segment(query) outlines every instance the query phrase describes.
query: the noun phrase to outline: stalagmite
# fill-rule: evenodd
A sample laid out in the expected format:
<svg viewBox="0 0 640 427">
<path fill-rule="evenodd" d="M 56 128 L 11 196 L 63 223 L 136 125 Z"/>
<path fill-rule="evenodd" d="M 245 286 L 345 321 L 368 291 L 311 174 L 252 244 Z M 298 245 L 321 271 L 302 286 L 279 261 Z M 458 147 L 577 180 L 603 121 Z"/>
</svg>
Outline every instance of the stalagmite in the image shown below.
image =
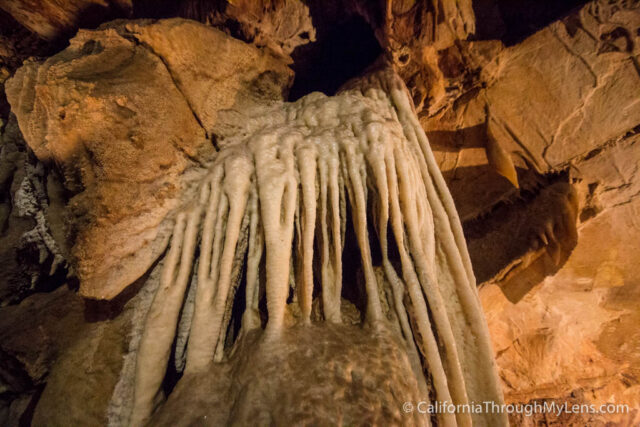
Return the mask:
<svg viewBox="0 0 640 427">
<path fill-rule="evenodd" d="M 195 308 L 181 314 L 193 317 L 182 323 L 191 325 L 186 351 L 185 373 L 200 373 L 229 356 L 235 343 L 251 332 L 263 328 L 262 341 L 275 346 L 292 324 L 307 325 L 320 321 L 337 324 L 343 321 L 344 290 L 357 284 L 343 281 L 343 268 L 358 265 L 364 281 L 363 327 L 372 331 L 388 328 L 399 333 L 425 399 L 431 392 L 437 401 L 459 404 L 489 401 L 502 402 L 485 322 L 478 301 L 475 282 L 457 213 L 401 79 L 385 68 L 348 84 L 335 98 L 313 93 L 292 104 L 277 104 L 249 119 L 242 133 L 227 138 L 200 183 L 199 199 L 175 215 L 174 236 L 163 260 L 162 282 L 149 312 L 138 355 L 132 425 L 141 425 L 151 415 L 167 366 L 188 283 L 195 287 Z M 438 413 L 439 425 L 497 425 L 507 423 L 503 414 L 458 413 Z M 349 235 L 355 235 L 360 259 L 343 259 L 343 252 Z M 229 327 L 234 316 L 232 307 L 241 294 L 241 332 Z M 381 266 L 387 286 L 374 274 Z M 197 256 L 197 281 L 191 277 Z M 346 231 L 350 214 L 353 234 Z"/>
</svg>

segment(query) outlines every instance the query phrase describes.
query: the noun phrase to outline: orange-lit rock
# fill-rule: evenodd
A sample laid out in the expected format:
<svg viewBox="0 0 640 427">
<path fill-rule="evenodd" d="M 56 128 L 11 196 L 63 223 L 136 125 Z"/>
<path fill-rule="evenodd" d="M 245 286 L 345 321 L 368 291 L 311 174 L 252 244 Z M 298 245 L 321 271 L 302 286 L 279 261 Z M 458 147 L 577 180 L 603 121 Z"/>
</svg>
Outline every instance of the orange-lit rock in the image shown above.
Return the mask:
<svg viewBox="0 0 640 427">
<path fill-rule="evenodd" d="M 640 147 L 640 8 L 637 2 L 622 0 L 567 1 L 485 0 L 470 1 L 260 0 L 153 2 L 139 1 L 80 1 L 16 0 L 0 7 L 25 29 L 0 28 L 0 85 L 5 83 L 14 118 L 0 91 L 0 253 L 2 304 L 13 304 L 34 293 L 19 305 L 0 308 L 0 366 L 16 368 L 1 378 L 13 393 L 6 406 L 0 394 L 0 421 L 70 424 L 119 422 L 114 414 L 131 403 L 120 398 L 125 375 L 133 375 L 135 348 L 150 293 L 144 286 L 166 242 L 162 219 L 181 209 L 201 165 L 242 131 L 250 109 L 286 100 L 294 68 L 298 82 L 320 80 L 340 67 L 318 62 L 323 49 L 333 52 L 348 42 L 372 41 L 374 54 L 386 56 L 405 82 L 461 218 L 508 403 L 628 404 L 628 414 L 511 415 L 513 425 L 635 425 L 640 423 L 640 282 Z M 229 371 L 213 371 L 181 381 L 153 422 L 171 424 L 189 418 L 211 423 L 225 418 L 231 399 L 243 405 L 262 388 L 276 391 L 299 379 L 301 383 L 281 394 L 269 394 L 251 414 L 286 423 L 286 405 L 311 393 L 304 383 L 333 382 L 337 396 L 367 407 L 377 392 L 384 417 L 366 421 L 410 423 L 391 406 L 401 403 L 396 387 L 391 398 L 377 383 L 414 389 L 403 379 L 408 371 L 387 341 L 375 343 L 349 328 L 294 337 L 295 345 L 273 349 L 273 359 L 250 356 L 232 367 L 241 374 L 241 386 L 233 386 Z M 42 295 L 50 268 L 64 265 L 64 258 L 71 263 L 70 282 L 78 276 L 82 296 L 115 300 L 105 306 L 92 302 L 85 305 L 65 289 Z M 81 30 L 66 49 L 45 60 L 77 30 L 116 16 L 139 18 L 171 15 L 199 20 L 119 21 L 93 31 Z M 294 365 L 307 357 L 295 347 L 324 344 L 331 354 L 310 351 L 309 358 L 333 370 L 297 371 Z M 28 185 L 42 190 L 29 215 L 22 215 Z M 361 314 L 343 298 L 348 323 L 359 323 Z M 317 401 L 317 414 L 329 414 L 334 406 Z M 343 63 L 359 59 L 357 48 L 340 57 Z M 63 282 L 66 270 L 58 268 L 53 286 Z M 14 74 L 24 57 L 40 55 Z M 20 252 L 16 244 L 27 241 L 32 252 Z M 166 386 L 171 389 L 176 373 L 168 370 Z M 16 123 L 39 160 L 26 149 Z M 301 420 L 315 409 L 298 407 Z M 86 10 L 108 12 L 103 20 Z M 221 418 L 207 418 L 212 407 Z M 346 263 L 355 264 L 347 247 Z"/>
<path fill-rule="evenodd" d="M 261 96 L 278 98 L 288 81 L 288 68 L 253 47 L 229 38 L 217 30 L 189 21 L 175 20 L 156 25 L 124 23 L 97 31 L 82 31 L 72 40 L 69 48 L 42 63 L 30 61 L 7 83 L 7 94 L 27 142 L 41 161 L 58 165 L 63 173 L 66 190 L 71 194 L 66 232 L 69 243 L 71 261 L 81 282 L 81 293 L 90 298 L 111 299 L 144 273 L 166 246 L 161 223 L 168 212 L 180 205 L 180 193 L 189 177 L 187 172 L 215 152 L 212 132 L 218 111 L 239 108 L 236 104 L 251 103 L 252 97 L 239 95 L 253 85 L 265 86 Z M 190 64 L 201 64 L 199 69 Z"/>
</svg>

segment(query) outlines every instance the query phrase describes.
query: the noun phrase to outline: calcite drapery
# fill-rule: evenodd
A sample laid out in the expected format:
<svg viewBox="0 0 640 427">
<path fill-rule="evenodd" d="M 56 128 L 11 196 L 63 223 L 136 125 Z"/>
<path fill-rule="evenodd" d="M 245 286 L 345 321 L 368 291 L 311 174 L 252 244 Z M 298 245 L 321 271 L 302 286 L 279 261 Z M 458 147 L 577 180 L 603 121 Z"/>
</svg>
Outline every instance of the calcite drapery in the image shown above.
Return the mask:
<svg viewBox="0 0 640 427">
<path fill-rule="evenodd" d="M 84 295 L 108 299 L 152 268 L 138 302 L 128 354 L 108 412 L 111 424 L 142 424 L 151 416 L 171 360 L 183 377 L 175 387 L 248 354 L 280 354 L 292 336 L 319 336 L 318 346 L 336 350 L 344 339 L 328 344 L 322 340 L 353 335 L 382 359 L 381 349 L 395 348 L 390 363 L 405 367 L 386 378 L 397 383 L 386 386 L 382 369 L 359 387 L 356 374 L 345 375 L 361 395 L 371 393 L 368 403 L 380 407 L 375 388 L 388 390 L 396 423 L 402 421 L 402 394 L 457 403 L 501 401 L 485 324 L 479 307 L 474 280 L 456 212 L 401 79 L 388 69 L 378 70 L 348 84 L 338 95 L 330 98 L 315 92 L 290 105 L 279 100 L 279 90 L 287 84 L 287 69 L 270 58 L 214 30 L 181 19 L 151 23 L 120 23 L 96 32 L 82 32 L 66 50 L 39 65 L 33 61 L 11 80 L 8 93 L 26 138 L 39 157 L 59 163 L 70 190 L 79 192 L 70 204 L 80 209 L 73 223 L 83 238 L 71 243 Z M 443 425 L 495 424 L 505 422 L 501 414 L 440 413 L 436 416 Z M 362 304 L 345 297 L 359 286 L 344 274 L 346 268 L 359 269 L 363 278 Z M 302 387 L 318 390 L 320 400 L 331 401 L 338 385 L 326 379 L 320 386 L 306 382 Z M 191 63 L 211 56 L 213 46 L 224 47 L 229 57 L 227 65 Z M 412 373 L 416 393 L 400 386 L 404 371 Z M 354 247 L 361 257 L 343 262 L 345 247 Z M 313 359 L 321 366 L 337 365 L 325 352 L 325 359 Z M 100 125 L 88 126 L 82 120 L 88 113 Z M 346 411 L 363 410 L 357 406 L 345 398 Z M 412 418 L 417 424 L 431 422 L 427 416 Z M 354 321 L 352 301 L 362 311 Z M 218 135 L 216 151 L 207 137 Z M 161 128 L 140 119 L 153 117 Z M 232 71 L 246 69 L 244 78 Z M 338 364 L 345 373 L 354 368 Z M 334 422 L 344 419 L 336 410 Z"/>
<path fill-rule="evenodd" d="M 241 336 L 260 326 L 259 293 L 265 293 L 267 311 L 263 339 L 275 343 L 292 323 L 310 324 L 315 281 L 318 285 L 324 321 L 341 323 L 342 252 L 345 242 L 347 215 L 351 213 L 365 285 L 366 305 L 364 318 L 368 328 L 398 330 L 425 398 L 431 390 L 438 401 L 460 404 L 501 400 L 487 329 L 480 309 L 472 271 L 456 211 L 401 80 L 392 71 L 384 69 L 350 83 L 334 98 L 315 92 L 294 103 L 271 106 L 249 119 L 243 131 L 229 138 L 206 169 L 195 196 L 175 218 L 170 247 L 163 261 L 159 287 L 149 312 L 137 357 L 133 424 L 141 424 L 152 412 L 154 399 L 162 383 L 179 323 L 190 325 L 184 368 L 186 373 L 206 372 L 211 363 L 222 361 L 229 349 L 227 333 L 241 270 L 246 268 Z M 478 424 L 494 425 L 505 422 L 501 414 L 458 413 L 437 414 L 443 425 L 471 425 L 472 419 Z M 376 275 L 371 251 L 380 250 L 383 275 Z M 194 308 L 182 309 L 189 286 L 195 287 Z M 266 270 L 263 278 L 257 272 L 262 261 Z M 392 308 L 383 313 L 382 299 Z"/>
</svg>

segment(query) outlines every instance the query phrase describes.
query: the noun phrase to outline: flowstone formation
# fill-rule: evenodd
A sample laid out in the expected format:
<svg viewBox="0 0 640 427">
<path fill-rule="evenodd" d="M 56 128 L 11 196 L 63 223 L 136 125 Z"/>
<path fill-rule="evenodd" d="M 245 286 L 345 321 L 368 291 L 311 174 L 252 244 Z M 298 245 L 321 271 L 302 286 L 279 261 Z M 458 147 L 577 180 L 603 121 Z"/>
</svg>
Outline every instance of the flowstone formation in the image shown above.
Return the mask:
<svg viewBox="0 0 640 427">
<path fill-rule="evenodd" d="M 405 83 L 461 221 L 489 329 L 505 401 L 509 404 L 619 404 L 630 406 L 628 413 L 509 414 L 511 424 L 632 425 L 640 424 L 640 263 L 640 171 L 640 73 L 640 2 L 636 0 L 443 1 L 295 0 L 178 0 L 167 2 L 140 0 L 10 0 L 0 4 L 0 425 L 124 425 L 131 417 L 140 341 L 167 257 L 176 219 L 181 211 L 186 221 L 217 158 L 230 143 L 243 144 L 268 125 L 258 123 L 315 90 L 332 95 L 383 54 Z M 422 399 L 420 387 L 434 385 L 419 348 L 409 355 L 395 310 L 393 289 L 385 274 L 379 234 L 379 195 L 373 169 L 367 165 L 367 234 L 383 320 L 397 327 L 373 327 L 367 312 L 368 295 L 347 181 L 337 183 L 344 193 L 342 267 L 339 324 L 328 319 L 324 302 L 320 197 L 318 185 L 312 259 L 313 286 L 309 325 L 302 322 L 304 195 L 298 181 L 289 270 L 290 284 L 279 339 L 266 339 L 269 316 L 266 293 L 265 245 L 257 269 L 258 311 L 246 309 L 251 215 L 242 217 L 225 309 L 212 362 L 203 370 L 185 369 L 195 309 L 207 199 L 200 208 L 193 259 L 166 362 L 153 368 L 163 377 L 151 417 L 151 424 L 399 424 L 427 422 L 401 412 L 402 402 Z M 389 211 L 388 259 L 401 279 L 403 271 Z M 411 316 L 411 294 L 402 294 L 411 332 L 419 331 Z M 332 250 L 330 202 L 327 198 L 327 239 Z M 246 199 L 262 214 L 258 191 Z M 219 254 L 221 258 L 228 228 L 223 223 Z M 256 222 L 257 235 L 264 237 L 264 226 Z M 297 174 L 302 172 L 298 155 L 294 152 Z M 390 96 L 384 84 L 370 83 Z"/>
<path fill-rule="evenodd" d="M 177 332 L 180 338 L 174 358 L 184 358 L 184 373 L 206 372 L 212 363 L 222 362 L 233 348 L 234 339 L 229 333 L 242 337 L 257 328 L 265 329 L 255 352 L 277 345 L 294 325 L 310 325 L 314 316 L 327 325 L 344 323 L 341 307 L 342 286 L 355 287 L 354 283 L 343 283 L 343 253 L 348 215 L 357 241 L 364 284 L 363 326 L 373 335 L 387 329 L 396 333 L 414 371 L 420 396 L 454 404 L 501 400 L 488 335 L 478 301 L 474 278 L 456 211 L 400 78 L 386 70 L 354 83 L 333 98 L 315 92 L 295 103 L 278 105 L 250 120 L 239 136 L 230 137 L 206 169 L 193 201 L 176 215 L 169 249 L 163 260 L 158 289 L 149 312 L 137 356 L 132 424 L 142 424 L 152 411 L 154 399 L 162 383 Z M 243 270 L 244 300 L 239 333 L 230 324 Z M 438 414 L 443 425 L 471 425 L 471 414 Z M 477 414 L 475 423 L 491 425 L 504 421 L 498 416 Z M 313 317 L 315 294 L 320 306 Z M 184 306 L 185 294 L 195 294 Z M 266 313 L 260 307 L 261 299 L 265 301 Z M 372 252 L 377 252 L 377 268 Z"/>
<path fill-rule="evenodd" d="M 242 424 L 284 424 L 293 422 L 329 424 L 505 425 L 506 414 L 458 412 L 428 414 L 404 414 L 402 403 L 425 401 L 460 404 L 503 401 L 488 335 L 458 215 L 405 86 L 393 69 L 381 62 L 331 97 L 314 92 L 293 103 L 283 102 L 282 91 L 288 83 L 288 69 L 273 58 L 214 29 L 183 20 L 110 24 L 101 30 L 80 32 L 68 49 L 42 63 L 28 62 L 7 85 L 7 93 L 25 138 L 40 159 L 60 167 L 66 189 L 73 194 L 67 218 L 71 265 L 79 276 L 82 295 L 110 300 L 130 284 L 136 294 L 117 319 L 129 329 L 129 338 L 107 348 L 126 348 L 114 385 L 104 412 L 109 425 Z M 55 408 L 55 378 L 44 394 L 34 417 L 36 424 L 52 416 L 45 408 Z M 64 423 L 84 421 L 71 412 L 53 418 Z M 65 358 L 61 366 L 84 352 L 80 343 Z M 84 126 L 84 118 L 101 117 L 100 126 Z M 208 57 L 217 64 L 199 63 Z"/>
</svg>

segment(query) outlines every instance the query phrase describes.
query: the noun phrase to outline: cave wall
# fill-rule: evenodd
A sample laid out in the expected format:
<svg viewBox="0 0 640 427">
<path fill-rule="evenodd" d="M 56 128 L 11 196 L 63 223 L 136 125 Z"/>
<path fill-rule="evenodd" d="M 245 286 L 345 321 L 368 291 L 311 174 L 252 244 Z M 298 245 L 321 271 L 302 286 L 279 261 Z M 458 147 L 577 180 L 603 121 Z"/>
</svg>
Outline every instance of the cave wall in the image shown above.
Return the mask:
<svg viewBox="0 0 640 427">
<path fill-rule="evenodd" d="M 4 83 L 28 56 L 46 57 L 62 49 L 78 28 L 92 28 L 111 18 L 161 18 L 180 15 L 205 23 L 262 49 L 292 68 L 300 78 L 293 80 L 293 97 L 313 89 L 322 73 L 322 52 L 357 28 L 354 38 L 370 45 L 363 53 L 385 53 L 406 83 L 462 219 L 488 322 L 507 401 L 544 400 L 629 403 L 633 412 L 625 416 L 558 419 L 559 423 L 638 422 L 640 336 L 636 333 L 640 300 L 637 265 L 640 239 L 638 175 L 640 110 L 640 5 L 632 1 L 569 2 L 561 7 L 531 6 L 531 2 L 475 1 L 407 1 L 371 3 L 345 0 L 323 5 L 296 1 L 224 2 L 130 3 L 77 1 L 64 7 L 44 0 L 37 2 L 14 2 L 0 5 L 0 131 L 2 147 L 0 153 L 0 262 L 4 271 L 0 284 L 2 343 L 2 378 L 8 391 L 2 392 L 4 419 L 13 423 L 30 418 L 47 382 L 60 384 L 74 368 L 80 345 L 65 323 L 82 324 L 96 350 L 95 359 L 83 356 L 81 363 L 109 373 L 118 370 L 119 355 L 99 355 L 100 349 L 123 345 L 126 327 L 111 319 L 124 303 L 96 306 L 76 296 L 73 273 L 66 279 L 69 256 L 62 211 L 75 192 L 62 188 L 54 167 L 40 162 L 28 149 L 5 100 Z M 60 303 L 68 306 L 59 327 L 45 327 Z M 214 132 L 195 122 L 196 139 L 214 144 Z M 17 327 L 10 319 L 35 315 L 33 322 Z M 340 57 L 327 60 L 339 61 L 357 53 L 357 42 Z M 173 88 L 177 84 L 164 72 L 161 87 Z M 186 120 L 193 120 L 192 106 L 181 108 Z M 93 387 L 95 395 L 110 393 L 108 380 L 106 388 Z M 207 127 L 207 111 L 195 115 Z M 315 89 L 337 88 L 338 83 L 323 84 Z M 56 406 L 45 398 L 41 411 Z M 233 106 L 235 92 L 223 97 Z M 196 93 L 200 83 L 188 77 Z M 103 318 L 88 313 L 105 310 Z M 56 364 L 61 353 L 71 355 Z M 345 79 L 358 72 L 346 70 Z"/>
</svg>

